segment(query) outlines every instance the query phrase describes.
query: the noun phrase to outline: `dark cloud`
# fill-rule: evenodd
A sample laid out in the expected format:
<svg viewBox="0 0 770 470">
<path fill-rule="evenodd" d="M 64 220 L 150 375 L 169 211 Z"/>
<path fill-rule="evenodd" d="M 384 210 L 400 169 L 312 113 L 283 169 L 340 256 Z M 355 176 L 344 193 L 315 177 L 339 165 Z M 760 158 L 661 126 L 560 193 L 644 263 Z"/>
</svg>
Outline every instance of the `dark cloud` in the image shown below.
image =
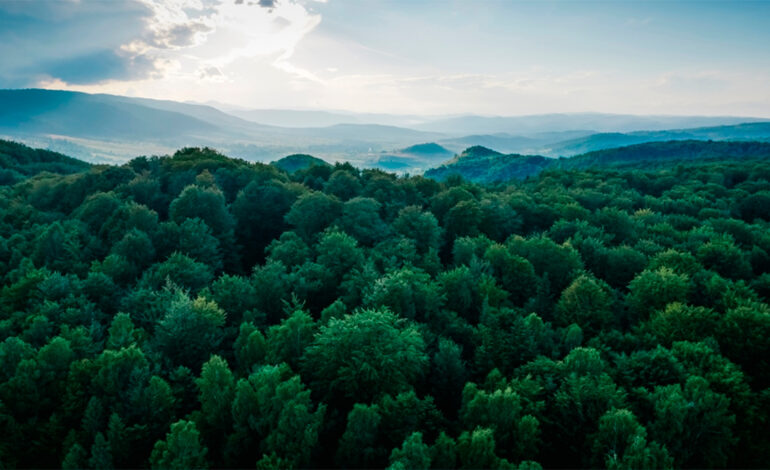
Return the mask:
<svg viewBox="0 0 770 470">
<path fill-rule="evenodd" d="M 108 80 L 132 80 L 150 77 L 157 72 L 152 59 L 143 55 L 132 56 L 109 50 L 100 51 L 66 59 L 55 61 L 42 67 L 42 73 L 61 80 L 70 84 L 83 85 L 93 84 Z"/>
<path fill-rule="evenodd" d="M 147 36 L 147 26 L 154 13 L 148 6 L 136 0 L 112 0 L 108 1 L 90 0 L 69 1 L 55 0 L 36 0 L 32 1 L 0 1 L 0 55 L 2 59 L 0 87 L 25 87 L 34 86 L 44 79 L 59 79 L 69 83 L 84 84 L 114 79 L 129 79 L 149 76 L 155 72 L 152 58 L 135 53 L 124 52 L 122 46 Z M 180 33 L 171 40 L 184 40 L 184 34 Z"/>
<path fill-rule="evenodd" d="M 266 8 L 272 9 L 276 6 L 277 0 L 259 0 L 255 1 L 251 0 L 247 2 L 244 0 L 235 0 L 235 4 L 238 5 L 246 4 L 249 5 L 257 5 L 261 7 Z"/>
</svg>

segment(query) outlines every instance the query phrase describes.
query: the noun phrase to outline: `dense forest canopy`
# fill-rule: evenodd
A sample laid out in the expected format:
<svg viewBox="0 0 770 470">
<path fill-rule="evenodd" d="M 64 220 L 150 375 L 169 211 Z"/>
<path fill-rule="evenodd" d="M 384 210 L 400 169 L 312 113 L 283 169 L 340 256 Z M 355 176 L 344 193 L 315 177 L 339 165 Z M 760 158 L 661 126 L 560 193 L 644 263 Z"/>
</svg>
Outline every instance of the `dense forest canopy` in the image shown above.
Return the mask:
<svg viewBox="0 0 770 470">
<path fill-rule="evenodd" d="M 121 166 L 88 166 L 3 143 L 0 154 L 19 152 L 3 170 L 12 172 L 0 190 L 0 466 L 87 468 L 295 468 L 299 467 L 488 468 L 589 467 L 593 468 L 766 467 L 770 457 L 767 432 L 770 392 L 770 161 L 750 158 L 665 163 L 649 168 L 548 169 L 526 180 L 482 186 L 452 175 L 443 181 L 355 168 L 349 164 L 313 165 L 292 170 L 228 158 L 210 149 L 186 148 L 169 157 L 138 157 Z M 46 171 L 27 170 L 43 161 Z"/>
</svg>

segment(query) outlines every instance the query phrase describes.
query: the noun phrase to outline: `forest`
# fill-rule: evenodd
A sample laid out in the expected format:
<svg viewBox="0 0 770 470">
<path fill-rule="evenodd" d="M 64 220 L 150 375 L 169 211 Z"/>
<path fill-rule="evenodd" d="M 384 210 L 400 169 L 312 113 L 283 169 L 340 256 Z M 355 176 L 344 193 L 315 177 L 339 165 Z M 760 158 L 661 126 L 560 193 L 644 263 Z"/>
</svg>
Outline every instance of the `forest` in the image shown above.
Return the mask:
<svg viewBox="0 0 770 470">
<path fill-rule="evenodd" d="M 395 469 L 682 468 L 767 467 L 770 455 L 770 160 L 758 158 L 727 158 L 574 169 L 553 167 L 520 181 L 476 184 L 454 174 L 436 180 L 338 164 L 289 169 L 229 158 L 209 148 L 185 148 L 168 157 L 138 157 L 122 165 L 90 165 L 3 141 L 0 156 L 0 468 L 386 468 Z"/>
</svg>

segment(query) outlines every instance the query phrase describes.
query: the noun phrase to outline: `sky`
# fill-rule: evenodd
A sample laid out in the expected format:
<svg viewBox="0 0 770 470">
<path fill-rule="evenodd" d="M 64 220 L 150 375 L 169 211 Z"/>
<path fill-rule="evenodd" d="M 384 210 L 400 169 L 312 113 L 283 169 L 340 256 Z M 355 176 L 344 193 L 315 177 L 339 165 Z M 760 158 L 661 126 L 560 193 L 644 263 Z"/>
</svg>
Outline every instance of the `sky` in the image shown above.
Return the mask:
<svg viewBox="0 0 770 470">
<path fill-rule="evenodd" d="M 318 109 L 422 115 L 460 114 L 521 115 L 559 112 L 600 112 L 645 114 L 770 116 L 770 1 L 609 0 L 605 1 L 417 0 L 0 0 L 0 88 L 47 88 L 219 104 L 256 109 Z"/>
</svg>

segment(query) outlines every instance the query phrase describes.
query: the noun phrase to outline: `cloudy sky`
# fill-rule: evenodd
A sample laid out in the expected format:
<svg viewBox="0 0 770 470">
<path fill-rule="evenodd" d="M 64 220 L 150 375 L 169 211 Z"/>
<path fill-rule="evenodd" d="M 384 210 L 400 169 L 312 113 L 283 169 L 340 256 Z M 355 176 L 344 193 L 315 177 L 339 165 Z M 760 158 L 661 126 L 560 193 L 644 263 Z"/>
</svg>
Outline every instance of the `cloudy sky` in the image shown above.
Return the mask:
<svg viewBox="0 0 770 470">
<path fill-rule="evenodd" d="M 591 111 L 646 114 L 726 114 L 770 117 L 770 1 L 689 1 L 659 0 L 627 1 L 401 0 L 0 0 L 0 88 L 43 87 L 187 101 L 224 103 L 249 108 L 327 109 L 372 112 L 428 114 L 465 113 L 504 115 Z"/>
</svg>

